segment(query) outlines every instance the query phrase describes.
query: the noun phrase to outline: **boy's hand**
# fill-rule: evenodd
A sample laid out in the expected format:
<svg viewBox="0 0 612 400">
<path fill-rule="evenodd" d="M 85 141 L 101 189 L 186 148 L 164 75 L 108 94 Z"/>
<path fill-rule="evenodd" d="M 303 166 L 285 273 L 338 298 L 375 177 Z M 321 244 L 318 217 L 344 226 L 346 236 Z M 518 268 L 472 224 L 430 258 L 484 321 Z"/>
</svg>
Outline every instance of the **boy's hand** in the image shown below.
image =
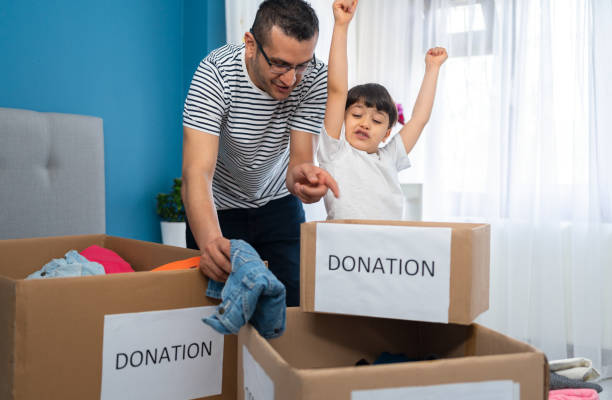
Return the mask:
<svg viewBox="0 0 612 400">
<path fill-rule="evenodd" d="M 341 25 L 347 24 L 350 22 L 354 15 L 358 1 L 359 0 L 335 0 L 333 4 L 333 11 L 335 23 Z"/>
<path fill-rule="evenodd" d="M 340 194 L 337 182 L 334 179 L 327 171 L 310 163 L 303 163 L 289 168 L 287 172 L 287 183 L 288 189 L 304 203 L 308 204 L 317 202 L 326 194 L 328 190 L 331 190 L 336 198 L 339 198 Z"/>
<path fill-rule="evenodd" d="M 445 61 L 448 57 L 447 53 L 445 48 L 441 47 L 436 47 L 428 50 L 426 54 L 425 60 L 426 66 L 441 66 Z"/>
</svg>

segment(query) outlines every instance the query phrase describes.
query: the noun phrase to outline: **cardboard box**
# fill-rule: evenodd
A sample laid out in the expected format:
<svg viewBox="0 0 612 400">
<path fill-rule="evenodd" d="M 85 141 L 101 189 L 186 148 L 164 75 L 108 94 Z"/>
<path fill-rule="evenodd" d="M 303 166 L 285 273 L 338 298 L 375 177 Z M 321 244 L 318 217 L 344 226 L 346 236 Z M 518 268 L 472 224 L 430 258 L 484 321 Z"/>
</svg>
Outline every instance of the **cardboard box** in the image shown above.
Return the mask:
<svg viewBox="0 0 612 400">
<path fill-rule="evenodd" d="M 529 345 L 515 340 L 477 324 L 468 325 L 444 324 L 338 315 L 305 313 L 296 308 L 288 308 L 287 313 L 287 329 L 282 337 L 267 341 L 251 325 L 241 328 L 238 339 L 238 399 L 277 400 L 294 400 L 423 399 L 505 399 L 542 400 L 547 398 L 549 370 L 545 355 Z M 405 362 L 382 365 L 354 366 L 362 357 L 372 363 L 382 352 L 405 355 L 410 358 L 421 359 L 433 354 L 443 358 L 430 361 Z"/>
<path fill-rule="evenodd" d="M 332 220 L 323 222 L 310 222 L 301 224 L 301 306 L 303 311 L 367 316 L 432 322 L 469 324 L 480 314 L 489 308 L 490 228 L 489 224 L 359 220 Z"/>
<path fill-rule="evenodd" d="M 128 332 L 128 324 L 113 332 L 105 332 L 108 323 L 114 321 L 118 314 L 137 313 L 126 315 L 133 322 L 132 316 L 145 317 L 164 315 L 153 322 L 162 326 L 167 316 L 202 306 L 211 306 L 217 303 L 205 296 L 206 280 L 197 269 L 146 273 L 151 268 L 173 261 L 187 258 L 199 254 L 193 250 L 103 235 L 74 236 L 9 240 L 0 240 L 0 398 L 20 400 L 31 399 L 90 399 L 101 398 L 103 363 L 103 347 L 110 346 L 112 339 Z M 116 362 L 115 370 L 129 371 L 134 385 L 139 378 L 148 385 L 154 386 L 155 379 L 148 379 L 150 371 L 170 375 L 178 362 L 197 362 L 213 353 L 211 343 L 202 338 L 202 343 L 188 343 L 181 347 L 179 343 L 170 343 L 164 348 L 148 349 L 136 347 L 117 355 L 109 364 Z M 39 269 L 53 258 L 61 258 L 71 249 L 81 251 L 93 243 L 113 250 L 140 272 L 84 277 L 22 280 L 29 274 Z M 204 397 L 208 400 L 217 399 L 236 399 L 236 337 L 229 335 L 219 342 L 215 357 L 222 355 L 222 394 Z M 195 370 L 191 376 L 180 377 L 183 386 L 205 378 L 202 371 Z M 144 343 L 160 333 L 155 329 L 150 329 L 137 340 Z M 130 393 L 129 387 L 120 387 L 125 394 L 116 398 L 140 398 Z M 207 326 L 198 318 L 194 326 Z M 164 396 L 159 394 L 147 398 L 159 398 Z"/>
</svg>

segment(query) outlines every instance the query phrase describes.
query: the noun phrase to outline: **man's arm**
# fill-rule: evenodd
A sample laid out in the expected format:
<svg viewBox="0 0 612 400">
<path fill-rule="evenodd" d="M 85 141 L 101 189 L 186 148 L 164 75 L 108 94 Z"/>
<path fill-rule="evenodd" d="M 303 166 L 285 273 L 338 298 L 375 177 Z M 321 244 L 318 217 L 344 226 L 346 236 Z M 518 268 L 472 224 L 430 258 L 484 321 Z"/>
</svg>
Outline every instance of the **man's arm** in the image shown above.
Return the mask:
<svg viewBox="0 0 612 400">
<path fill-rule="evenodd" d="M 218 281 L 225 281 L 231 271 L 230 256 L 230 241 L 222 236 L 213 199 L 212 182 L 218 153 L 219 137 L 215 135 L 205 133 L 184 126 L 183 134 L 182 196 L 190 227 L 201 252 L 200 269 L 208 277 Z"/>
<path fill-rule="evenodd" d="M 313 156 L 316 145 L 316 135 L 305 132 L 295 130 L 291 130 L 290 145 L 290 159 L 287 171 L 286 180 L 286 185 L 289 191 L 300 199 L 303 203 L 313 203 L 319 200 L 324 196 L 328 189 L 332 190 L 335 196 L 339 198 L 339 190 L 336 182 L 327 171 L 318 167 L 313 164 Z"/>
<path fill-rule="evenodd" d="M 347 40 L 348 27 L 357 5 L 357 0 L 336 0 L 333 4 L 333 11 L 335 20 L 329 55 L 327 92 L 328 94 L 324 122 L 326 131 L 329 136 L 335 139 L 339 139 L 344 118 L 344 114 L 348 89 Z"/>
<path fill-rule="evenodd" d="M 430 117 L 433 106 L 439 71 L 442 64 L 448 57 L 445 49 L 440 47 L 429 49 L 426 55 L 426 70 L 420 90 L 414 106 L 410 120 L 406 123 L 400 131 L 400 133 L 406 152 L 409 153 L 413 148 Z"/>
</svg>

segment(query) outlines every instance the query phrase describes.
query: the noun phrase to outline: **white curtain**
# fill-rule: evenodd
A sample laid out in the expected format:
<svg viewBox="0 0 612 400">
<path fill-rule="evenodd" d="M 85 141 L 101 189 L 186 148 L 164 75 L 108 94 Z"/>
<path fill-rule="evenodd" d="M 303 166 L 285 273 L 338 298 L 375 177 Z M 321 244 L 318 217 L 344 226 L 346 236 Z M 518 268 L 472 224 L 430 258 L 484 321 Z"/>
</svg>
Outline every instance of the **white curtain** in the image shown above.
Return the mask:
<svg viewBox="0 0 612 400">
<path fill-rule="evenodd" d="M 408 0 L 361 0 L 355 20 L 357 56 L 348 60 L 357 82 L 375 81 L 384 84 L 409 113 L 424 72 L 424 53 L 431 46 L 446 46 L 450 56 L 442 69 L 433 115 L 412 155 L 413 167 L 401 176 L 404 181 L 424 182 L 424 220 L 487 221 L 492 227 L 490 309 L 478 321 L 538 347 L 552 359 L 580 356 L 590 358 L 608 376 L 612 374 L 612 161 L 612 28 L 612 2 L 595 0 Z"/>
<path fill-rule="evenodd" d="M 446 46 L 450 57 L 442 68 L 433 114 L 411 156 L 413 167 L 400 175 L 403 182 L 423 182 L 423 212 L 425 220 L 482 221 L 492 224 L 490 309 L 477 321 L 542 349 L 551 360 L 576 356 L 589 357 L 606 377 L 612 375 L 612 155 L 612 1 L 601 0 L 361 0 L 349 33 L 349 85 L 373 81 L 385 85 L 409 116 L 424 73 L 424 54 L 429 47 Z M 321 32 L 316 56 L 327 61 L 332 25 L 331 0 L 312 1 L 321 22 Z M 228 16 L 228 30 L 240 18 Z"/>
<path fill-rule="evenodd" d="M 226 35 L 226 39 L 227 43 L 235 44 L 239 44 L 243 42 L 244 33 L 249 31 L 251 27 L 261 0 L 225 0 Z"/>
</svg>

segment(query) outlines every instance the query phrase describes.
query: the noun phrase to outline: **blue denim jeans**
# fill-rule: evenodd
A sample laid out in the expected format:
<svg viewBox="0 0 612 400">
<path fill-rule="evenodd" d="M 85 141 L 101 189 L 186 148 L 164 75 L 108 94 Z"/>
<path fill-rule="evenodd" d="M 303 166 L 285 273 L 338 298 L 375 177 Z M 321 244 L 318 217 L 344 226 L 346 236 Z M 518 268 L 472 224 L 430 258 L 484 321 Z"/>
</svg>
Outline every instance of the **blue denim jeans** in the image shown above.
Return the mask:
<svg viewBox="0 0 612 400">
<path fill-rule="evenodd" d="M 213 280 L 209 280 L 207 291 L 207 296 L 223 300 L 217 308 L 216 313 L 202 320 L 219 332 L 225 334 L 236 334 L 247 321 L 251 323 L 264 338 L 273 338 L 282 335 L 285 329 L 286 320 L 285 287 L 267 268 L 253 247 L 241 240 L 230 240 L 230 249 L 232 270 L 225 284 Z"/>
<path fill-rule="evenodd" d="M 305 221 L 305 215 L 301 201 L 292 194 L 282 198 L 274 200 L 258 208 L 221 210 L 217 212 L 223 236 L 229 239 L 241 239 L 251 244 L 263 259 L 267 261 L 270 271 L 285 285 L 287 306 L 299 306 L 300 296 L 300 224 Z M 198 249 L 187 220 L 186 238 L 188 248 Z"/>
</svg>

